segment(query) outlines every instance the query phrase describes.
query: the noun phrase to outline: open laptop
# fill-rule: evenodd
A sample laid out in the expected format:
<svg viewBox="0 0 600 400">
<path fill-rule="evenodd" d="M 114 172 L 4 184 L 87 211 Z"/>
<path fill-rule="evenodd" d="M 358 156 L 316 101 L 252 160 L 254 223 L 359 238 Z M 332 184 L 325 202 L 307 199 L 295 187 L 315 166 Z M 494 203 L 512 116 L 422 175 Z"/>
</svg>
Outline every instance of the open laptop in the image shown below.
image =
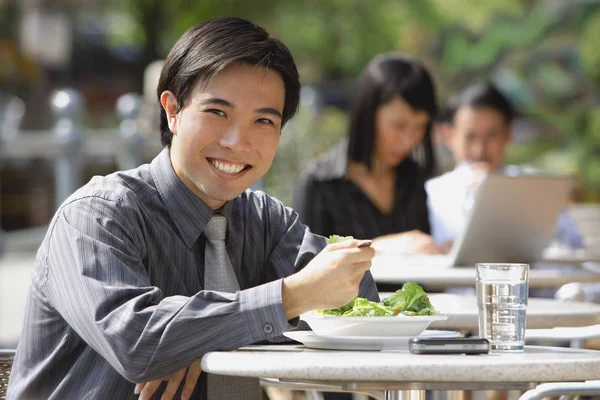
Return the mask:
<svg viewBox="0 0 600 400">
<path fill-rule="evenodd" d="M 437 267 L 470 266 L 480 262 L 515 262 L 530 263 L 541 259 L 542 252 L 550 242 L 559 215 L 566 205 L 569 197 L 572 181 L 569 177 L 529 175 L 517 176 L 510 176 L 499 174 L 489 174 L 478 190 L 478 194 L 461 234 L 457 237 L 449 254 L 441 256 L 400 256 L 403 262 L 415 266 L 433 266 Z"/>
</svg>

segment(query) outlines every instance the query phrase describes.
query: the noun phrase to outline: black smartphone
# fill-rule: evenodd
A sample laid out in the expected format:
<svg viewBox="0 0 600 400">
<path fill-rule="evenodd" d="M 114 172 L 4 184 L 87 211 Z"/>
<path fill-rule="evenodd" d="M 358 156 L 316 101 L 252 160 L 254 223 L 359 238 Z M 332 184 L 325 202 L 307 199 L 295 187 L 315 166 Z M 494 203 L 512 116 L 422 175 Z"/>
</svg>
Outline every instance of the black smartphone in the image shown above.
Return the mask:
<svg viewBox="0 0 600 400">
<path fill-rule="evenodd" d="M 466 354 L 470 355 L 485 354 L 489 353 L 489 342 L 487 339 L 478 337 L 469 337 L 465 338 L 457 337 L 414 337 L 409 340 L 409 352 L 416 354 Z"/>
</svg>

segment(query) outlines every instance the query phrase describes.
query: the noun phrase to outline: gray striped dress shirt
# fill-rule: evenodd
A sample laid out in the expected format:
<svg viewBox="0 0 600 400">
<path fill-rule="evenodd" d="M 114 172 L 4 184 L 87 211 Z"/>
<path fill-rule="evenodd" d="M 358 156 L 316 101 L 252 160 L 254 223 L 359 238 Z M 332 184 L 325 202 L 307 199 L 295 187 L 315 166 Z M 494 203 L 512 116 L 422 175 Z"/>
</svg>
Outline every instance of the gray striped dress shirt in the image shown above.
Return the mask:
<svg viewBox="0 0 600 400">
<path fill-rule="evenodd" d="M 132 170 L 94 178 L 65 201 L 54 217 L 38 253 L 29 291 L 23 328 L 8 387 L 8 399 L 135 399 L 134 384 L 166 376 L 192 363 L 208 351 L 234 349 L 244 345 L 278 338 L 284 331 L 297 327 L 297 320 L 287 322 L 281 298 L 282 279 L 303 267 L 326 245 L 326 238 L 313 234 L 299 222 L 297 214 L 275 199 L 261 192 L 246 191 L 219 210 L 228 220 L 227 250 L 242 290 L 233 294 L 203 290 L 204 254 L 203 229 L 214 212 L 187 188 L 174 173 L 167 150 L 163 150 L 151 163 Z M 367 273 L 361 284 L 360 295 L 374 300 L 378 298 L 373 278 Z M 206 399 L 206 381 L 203 373 L 192 399 Z M 153 398 L 160 398 L 164 384 Z"/>
</svg>

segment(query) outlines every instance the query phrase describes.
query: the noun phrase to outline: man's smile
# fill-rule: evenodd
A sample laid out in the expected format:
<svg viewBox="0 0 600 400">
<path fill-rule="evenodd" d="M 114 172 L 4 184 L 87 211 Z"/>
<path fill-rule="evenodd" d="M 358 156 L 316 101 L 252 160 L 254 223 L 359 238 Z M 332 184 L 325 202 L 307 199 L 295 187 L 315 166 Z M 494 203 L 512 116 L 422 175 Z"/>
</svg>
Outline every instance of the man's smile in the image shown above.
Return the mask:
<svg viewBox="0 0 600 400">
<path fill-rule="evenodd" d="M 228 175 L 237 175 L 244 171 L 248 170 L 248 169 L 252 167 L 248 164 L 242 164 L 227 162 L 210 158 L 207 158 L 210 164 L 218 171 Z"/>
</svg>

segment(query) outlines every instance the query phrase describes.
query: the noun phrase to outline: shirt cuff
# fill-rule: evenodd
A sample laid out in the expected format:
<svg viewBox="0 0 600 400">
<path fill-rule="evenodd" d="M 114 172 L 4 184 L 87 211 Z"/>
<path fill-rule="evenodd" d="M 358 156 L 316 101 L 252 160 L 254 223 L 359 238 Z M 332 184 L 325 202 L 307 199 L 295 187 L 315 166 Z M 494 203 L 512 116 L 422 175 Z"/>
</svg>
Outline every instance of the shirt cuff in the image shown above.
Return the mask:
<svg viewBox="0 0 600 400">
<path fill-rule="evenodd" d="M 283 279 L 274 281 L 241 291 L 240 290 L 241 310 L 245 318 L 248 329 L 253 341 L 256 342 L 278 336 L 285 332 L 298 326 L 299 318 L 294 318 L 288 322 L 284 309 L 282 297 L 282 285 Z"/>
</svg>

